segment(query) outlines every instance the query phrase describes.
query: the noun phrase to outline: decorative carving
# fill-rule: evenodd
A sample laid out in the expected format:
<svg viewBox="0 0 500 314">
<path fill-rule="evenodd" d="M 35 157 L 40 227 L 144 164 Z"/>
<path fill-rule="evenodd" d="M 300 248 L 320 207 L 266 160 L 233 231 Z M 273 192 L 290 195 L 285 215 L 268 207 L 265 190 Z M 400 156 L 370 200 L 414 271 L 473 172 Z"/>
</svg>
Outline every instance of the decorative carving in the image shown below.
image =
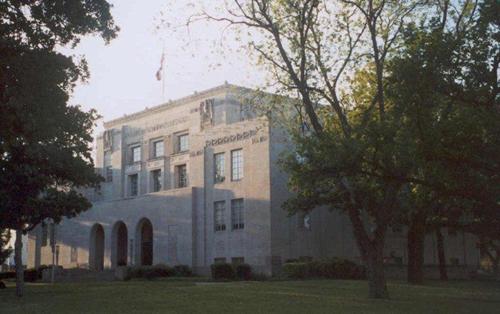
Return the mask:
<svg viewBox="0 0 500 314">
<path fill-rule="evenodd" d="M 215 146 L 228 143 L 247 139 L 253 137 L 257 134 L 257 130 L 252 130 L 248 131 L 245 131 L 241 133 L 236 134 L 222 137 L 206 141 L 205 144 L 206 147 Z"/>
<path fill-rule="evenodd" d="M 214 109 L 215 99 L 211 98 L 205 100 L 200 103 L 200 126 L 202 130 L 205 128 L 212 126 L 214 121 Z"/>
<path fill-rule="evenodd" d="M 104 151 L 105 150 L 112 150 L 113 142 L 113 130 L 111 129 L 109 130 L 105 130 L 103 136 Z"/>
</svg>

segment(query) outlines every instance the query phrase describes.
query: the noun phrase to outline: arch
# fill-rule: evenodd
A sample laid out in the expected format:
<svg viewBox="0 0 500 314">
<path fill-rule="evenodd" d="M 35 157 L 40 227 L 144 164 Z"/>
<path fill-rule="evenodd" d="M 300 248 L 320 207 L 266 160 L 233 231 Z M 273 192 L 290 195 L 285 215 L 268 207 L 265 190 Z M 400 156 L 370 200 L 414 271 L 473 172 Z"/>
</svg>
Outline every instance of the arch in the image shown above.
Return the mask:
<svg viewBox="0 0 500 314">
<path fill-rule="evenodd" d="M 115 223 L 112 232 L 112 248 L 111 257 L 112 267 L 123 266 L 127 266 L 128 252 L 128 231 L 126 226 L 123 221 L 119 221 Z"/>
<path fill-rule="evenodd" d="M 90 238 L 89 253 L 89 266 L 91 270 L 101 271 L 104 267 L 104 237 L 105 239 L 104 229 L 101 224 L 97 223 L 91 228 Z"/>
<path fill-rule="evenodd" d="M 146 218 L 142 218 L 137 224 L 136 233 L 136 264 L 141 265 L 153 265 L 153 228 L 152 224 L 150 220 Z"/>
</svg>

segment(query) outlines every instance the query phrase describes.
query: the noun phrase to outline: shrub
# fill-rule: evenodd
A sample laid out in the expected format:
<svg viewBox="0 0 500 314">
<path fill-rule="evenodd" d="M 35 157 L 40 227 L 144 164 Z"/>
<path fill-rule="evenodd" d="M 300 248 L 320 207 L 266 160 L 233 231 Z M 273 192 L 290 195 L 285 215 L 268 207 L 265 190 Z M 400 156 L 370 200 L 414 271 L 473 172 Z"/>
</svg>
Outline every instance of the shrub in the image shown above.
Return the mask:
<svg viewBox="0 0 500 314">
<path fill-rule="evenodd" d="M 293 263 L 288 263 L 284 264 L 283 269 L 284 274 L 289 278 L 296 279 L 303 279 L 307 278 L 309 274 L 308 263 L 302 263 L 297 262 Z"/>
<path fill-rule="evenodd" d="M 131 278 L 142 278 L 151 279 L 163 277 L 169 277 L 174 275 L 174 270 L 170 267 L 166 265 L 162 264 L 158 264 L 153 266 L 139 266 L 131 267 L 126 275 L 124 276 L 126 281 Z"/>
<path fill-rule="evenodd" d="M 217 263 L 211 265 L 211 271 L 212 279 L 217 280 L 231 280 L 235 278 L 235 272 L 231 264 L 225 263 Z"/>
<path fill-rule="evenodd" d="M 174 276 L 187 277 L 189 277 L 193 275 L 193 273 L 190 267 L 186 265 L 176 265 L 173 267 L 174 275 Z"/>
<path fill-rule="evenodd" d="M 26 269 L 24 272 L 24 281 L 27 282 L 33 282 L 37 280 L 39 275 L 37 269 Z"/>
<path fill-rule="evenodd" d="M 16 277 L 16 275 L 15 271 L 8 271 L 6 272 L 1 272 L 0 275 L 0 280 L 7 279 L 11 279 Z"/>
<path fill-rule="evenodd" d="M 248 264 L 243 263 L 236 266 L 235 269 L 236 277 L 241 280 L 250 280 L 252 277 L 252 273 L 251 266 Z"/>
<path fill-rule="evenodd" d="M 294 279 L 317 278 L 344 279 L 361 279 L 365 278 L 365 274 L 364 267 L 358 265 L 351 261 L 344 259 L 333 258 L 327 260 L 313 261 L 305 263 L 285 263 L 283 267 L 283 271 L 286 277 Z"/>
</svg>

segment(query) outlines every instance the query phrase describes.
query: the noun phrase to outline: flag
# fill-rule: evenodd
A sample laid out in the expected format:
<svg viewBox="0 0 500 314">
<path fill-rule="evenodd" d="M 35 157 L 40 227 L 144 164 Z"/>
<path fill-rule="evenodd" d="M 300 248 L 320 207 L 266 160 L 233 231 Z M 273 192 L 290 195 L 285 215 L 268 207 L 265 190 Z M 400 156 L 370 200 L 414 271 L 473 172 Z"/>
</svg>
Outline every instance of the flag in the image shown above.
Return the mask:
<svg viewBox="0 0 500 314">
<path fill-rule="evenodd" d="M 162 54 L 160 63 L 160 67 L 157 71 L 156 74 L 156 78 L 159 82 L 162 78 L 162 73 L 164 62 L 164 52 L 162 52 Z"/>
</svg>

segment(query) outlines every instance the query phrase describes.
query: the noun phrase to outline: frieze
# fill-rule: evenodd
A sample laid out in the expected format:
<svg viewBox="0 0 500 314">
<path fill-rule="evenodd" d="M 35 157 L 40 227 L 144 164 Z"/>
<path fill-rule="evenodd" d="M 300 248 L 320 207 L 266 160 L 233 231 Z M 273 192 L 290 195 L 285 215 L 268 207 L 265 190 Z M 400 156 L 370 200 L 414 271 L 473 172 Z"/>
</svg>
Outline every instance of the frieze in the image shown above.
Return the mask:
<svg viewBox="0 0 500 314">
<path fill-rule="evenodd" d="M 208 147 L 220 145 L 238 141 L 248 139 L 255 136 L 257 134 L 257 130 L 248 130 L 250 131 L 245 131 L 240 133 L 221 137 L 210 140 L 205 141 L 205 146 Z"/>
<path fill-rule="evenodd" d="M 141 129 L 135 129 L 128 132 L 127 133 L 128 136 L 134 136 L 153 132 L 166 128 L 172 127 L 177 125 L 188 121 L 189 117 L 185 116 L 180 118 L 169 121 Z"/>
</svg>

